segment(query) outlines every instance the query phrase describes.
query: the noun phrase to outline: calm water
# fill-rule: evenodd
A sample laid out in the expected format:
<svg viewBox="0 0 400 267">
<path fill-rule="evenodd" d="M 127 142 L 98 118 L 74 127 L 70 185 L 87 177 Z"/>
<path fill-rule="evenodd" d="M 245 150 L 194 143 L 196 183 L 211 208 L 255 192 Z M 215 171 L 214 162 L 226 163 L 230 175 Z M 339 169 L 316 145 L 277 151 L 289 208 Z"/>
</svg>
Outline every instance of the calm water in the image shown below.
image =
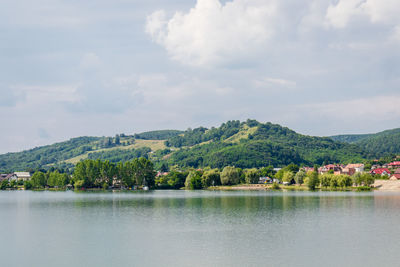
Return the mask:
<svg viewBox="0 0 400 267">
<path fill-rule="evenodd" d="M 378 266 L 399 266 L 400 236 L 400 194 L 390 193 L 341 193 L 323 192 L 319 193 L 301 192 L 280 193 L 276 192 L 219 192 L 155 191 L 138 193 L 85 193 L 63 192 L 0 192 L 0 266 Z"/>
</svg>

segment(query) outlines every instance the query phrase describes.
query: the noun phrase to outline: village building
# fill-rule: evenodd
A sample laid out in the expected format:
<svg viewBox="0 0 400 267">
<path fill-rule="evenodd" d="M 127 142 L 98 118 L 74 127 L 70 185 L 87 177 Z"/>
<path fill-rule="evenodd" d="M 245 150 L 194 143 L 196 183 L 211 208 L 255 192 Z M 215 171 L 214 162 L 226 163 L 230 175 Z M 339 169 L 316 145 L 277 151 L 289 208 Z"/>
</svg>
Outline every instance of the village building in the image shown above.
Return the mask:
<svg viewBox="0 0 400 267">
<path fill-rule="evenodd" d="M 344 168 L 353 169 L 354 169 L 356 173 L 360 173 L 364 172 L 364 164 L 349 164 Z"/>
<path fill-rule="evenodd" d="M 396 174 L 398 173 L 394 173 L 390 178 L 390 180 L 400 180 L 400 173 Z"/>
<path fill-rule="evenodd" d="M 400 161 L 396 161 L 389 163 L 388 166 L 390 168 L 400 168 Z"/>
<path fill-rule="evenodd" d="M 376 168 L 372 170 L 371 169 L 370 174 L 377 175 L 386 176 L 390 176 L 391 174 L 390 170 L 387 168 Z"/>
<path fill-rule="evenodd" d="M 9 181 L 14 180 L 20 180 L 25 181 L 30 180 L 31 176 L 29 172 L 15 172 L 11 174 L 8 179 Z"/>
<path fill-rule="evenodd" d="M 390 180 L 400 180 L 400 168 L 399 168 L 397 169 L 396 169 L 392 176 L 391 175 Z"/>
<path fill-rule="evenodd" d="M 333 174 L 338 175 L 342 174 L 342 171 L 344 167 L 341 165 L 339 165 L 329 164 L 319 168 L 318 171 L 321 175 L 331 172 L 333 172 Z"/>
</svg>

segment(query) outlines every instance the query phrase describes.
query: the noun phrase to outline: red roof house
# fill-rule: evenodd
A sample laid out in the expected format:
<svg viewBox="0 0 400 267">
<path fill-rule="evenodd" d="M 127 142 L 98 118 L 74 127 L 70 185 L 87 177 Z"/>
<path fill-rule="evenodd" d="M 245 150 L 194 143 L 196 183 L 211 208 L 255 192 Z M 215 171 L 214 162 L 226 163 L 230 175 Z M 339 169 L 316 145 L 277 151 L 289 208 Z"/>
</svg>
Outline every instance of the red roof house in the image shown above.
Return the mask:
<svg viewBox="0 0 400 267">
<path fill-rule="evenodd" d="M 400 166 L 400 161 L 395 161 L 390 163 L 387 165 L 390 167 L 396 168 L 394 167 L 399 168 Z"/>
<path fill-rule="evenodd" d="M 371 170 L 370 174 L 371 172 L 371 174 L 380 175 L 390 175 L 391 173 L 389 169 L 387 168 L 378 168 Z"/>
</svg>

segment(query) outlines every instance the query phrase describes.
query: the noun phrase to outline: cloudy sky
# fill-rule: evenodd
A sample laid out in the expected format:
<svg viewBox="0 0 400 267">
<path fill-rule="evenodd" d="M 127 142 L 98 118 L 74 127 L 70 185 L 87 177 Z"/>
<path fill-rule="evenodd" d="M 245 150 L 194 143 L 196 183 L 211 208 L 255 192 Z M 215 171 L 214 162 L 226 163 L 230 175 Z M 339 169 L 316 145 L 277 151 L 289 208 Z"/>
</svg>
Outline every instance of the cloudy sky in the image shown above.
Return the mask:
<svg viewBox="0 0 400 267">
<path fill-rule="evenodd" d="M 0 153 L 20 150 L 84 135 L 100 136 L 160 129 L 183 129 L 200 126 L 217 126 L 228 120 L 253 118 L 263 122 L 269 121 L 287 126 L 301 133 L 316 135 L 375 132 L 400 126 L 400 2 L 396 0 L 237 0 L 230 1 L 206 0 L 87 0 L 1 0 L 0 19 Z"/>
</svg>

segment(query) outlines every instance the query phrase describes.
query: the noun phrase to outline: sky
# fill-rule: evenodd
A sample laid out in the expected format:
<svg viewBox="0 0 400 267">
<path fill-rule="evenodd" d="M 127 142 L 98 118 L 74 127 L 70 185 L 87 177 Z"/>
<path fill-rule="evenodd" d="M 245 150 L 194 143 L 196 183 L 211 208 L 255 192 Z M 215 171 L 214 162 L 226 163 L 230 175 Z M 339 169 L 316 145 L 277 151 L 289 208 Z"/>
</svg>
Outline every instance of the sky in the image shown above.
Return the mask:
<svg viewBox="0 0 400 267">
<path fill-rule="evenodd" d="M 112 136 L 118 133 L 131 134 L 151 130 L 218 126 L 228 120 L 256 119 L 261 122 L 277 123 L 304 134 L 322 136 L 353 133 L 370 133 L 400 127 L 400 15 L 400 2 L 396 0 L 249 0 L 220 1 L 216 0 L 86 0 L 1 0 L 0 21 L 0 153 L 19 151 L 80 136 Z"/>
</svg>

